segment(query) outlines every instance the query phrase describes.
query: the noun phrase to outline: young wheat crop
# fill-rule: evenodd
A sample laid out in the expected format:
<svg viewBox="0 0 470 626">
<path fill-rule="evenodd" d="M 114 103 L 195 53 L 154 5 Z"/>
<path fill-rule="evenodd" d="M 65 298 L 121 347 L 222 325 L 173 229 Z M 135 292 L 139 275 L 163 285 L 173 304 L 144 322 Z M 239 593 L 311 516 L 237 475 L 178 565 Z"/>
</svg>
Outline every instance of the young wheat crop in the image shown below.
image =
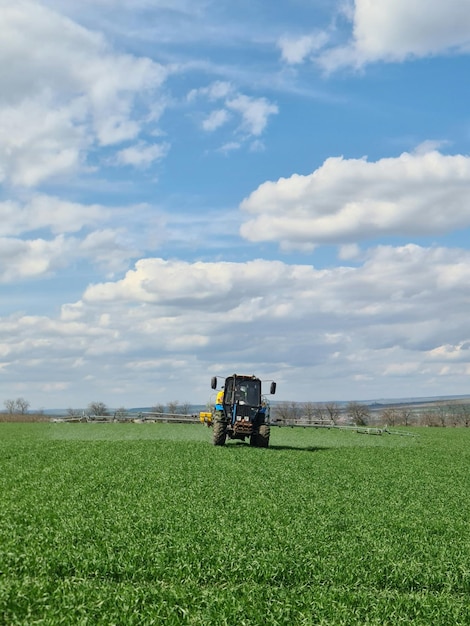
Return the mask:
<svg viewBox="0 0 470 626">
<path fill-rule="evenodd" d="M 470 624 L 470 578 L 469 479 L 470 429 L 422 429 L 419 439 L 389 436 L 375 437 L 340 431 L 274 429 L 271 436 L 272 448 L 258 449 L 235 441 L 222 448 L 210 446 L 210 431 L 198 425 L 68 424 L 0 424 L 0 622 L 9 625 L 52 624 L 279 625 L 450 624 Z"/>
</svg>

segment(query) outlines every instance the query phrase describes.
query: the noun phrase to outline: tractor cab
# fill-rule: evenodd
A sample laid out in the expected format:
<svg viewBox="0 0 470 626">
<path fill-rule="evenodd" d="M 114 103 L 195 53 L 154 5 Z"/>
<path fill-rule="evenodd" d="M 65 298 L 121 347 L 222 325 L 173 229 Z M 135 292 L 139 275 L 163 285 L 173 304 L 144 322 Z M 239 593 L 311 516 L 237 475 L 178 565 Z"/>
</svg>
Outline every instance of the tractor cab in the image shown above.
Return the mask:
<svg viewBox="0 0 470 626">
<path fill-rule="evenodd" d="M 237 404 L 253 408 L 261 406 L 261 383 L 260 379 L 252 378 L 231 376 L 226 379 L 226 382 L 224 392 L 224 403 L 232 406 Z"/>
</svg>

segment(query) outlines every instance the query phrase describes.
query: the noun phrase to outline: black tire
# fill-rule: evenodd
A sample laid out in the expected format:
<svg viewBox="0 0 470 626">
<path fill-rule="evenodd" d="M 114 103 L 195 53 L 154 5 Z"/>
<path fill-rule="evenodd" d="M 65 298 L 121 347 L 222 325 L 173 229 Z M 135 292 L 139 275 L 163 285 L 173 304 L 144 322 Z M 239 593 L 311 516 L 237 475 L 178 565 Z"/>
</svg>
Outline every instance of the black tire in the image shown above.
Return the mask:
<svg viewBox="0 0 470 626">
<path fill-rule="evenodd" d="M 213 426 L 213 445 L 217 446 L 221 446 L 225 445 L 227 434 L 226 424 L 222 422 L 216 421 Z"/>
<path fill-rule="evenodd" d="M 250 438 L 250 445 L 256 447 L 262 447 L 266 448 L 269 446 L 270 430 L 270 426 L 266 424 L 260 424 L 258 432 L 254 433 Z"/>
<path fill-rule="evenodd" d="M 258 444 L 257 442 L 258 447 L 262 447 L 266 448 L 269 446 L 270 432 L 270 426 L 267 424 L 261 424 L 259 428 L 258 437 L 257 436 L 258 442 Z"/>
</svg>

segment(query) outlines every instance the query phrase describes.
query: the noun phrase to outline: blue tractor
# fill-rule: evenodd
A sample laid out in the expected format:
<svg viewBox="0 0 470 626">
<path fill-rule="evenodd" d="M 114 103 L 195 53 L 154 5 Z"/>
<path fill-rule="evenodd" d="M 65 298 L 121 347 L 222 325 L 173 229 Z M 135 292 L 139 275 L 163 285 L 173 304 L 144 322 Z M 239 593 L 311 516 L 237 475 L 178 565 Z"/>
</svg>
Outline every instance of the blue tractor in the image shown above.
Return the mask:
<svg viewBox="0 0 470 626">
<path fill-rule="evenodd" d="M 262 394 L 262 384 L 260 379 L 254 376 L 233 374 L 225 379 L 224 387 L 218 392 L 213 417 L 213 444 L 217 446 L 224 446 L 227 439 L 239 439 L 245 441 L 249 437 L 250 445 L 258 447 L 268 447 L 270 435 L 270 425 L 269 404 L 267 400 Z M 217 390 L 217 377 L 213 377 L 211 381 L 211 388 Z M 270 394 L 274 394 L 276 390 L 276 382 L 270 382 Z"/>
</svg>

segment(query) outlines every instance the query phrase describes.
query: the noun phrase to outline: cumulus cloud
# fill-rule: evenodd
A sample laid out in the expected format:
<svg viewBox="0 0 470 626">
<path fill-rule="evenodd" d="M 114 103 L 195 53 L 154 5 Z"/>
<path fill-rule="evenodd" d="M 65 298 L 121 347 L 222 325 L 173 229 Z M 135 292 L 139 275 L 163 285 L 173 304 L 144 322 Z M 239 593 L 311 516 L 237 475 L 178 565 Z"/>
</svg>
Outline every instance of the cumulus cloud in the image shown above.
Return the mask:
<svg viewBox="0 0 470 626">
<path fill-rule="evenodd" d="M 402 247 L 381 246 L 368 252 L 358 267 L 345 266 L 327 270 L 318 270 L 309 265 L 287 265 L 278 261 L 256 260 L 244 263 L 192 263 L 159 259 L 143 259 L 120 280 L 92 285 L 83 293 L 81 311 L 106 308 L 112 312 L 114 306 L 135 309 L 131 317 L 145 321 L 143 328 L 151 329 L 180 320 L 180 331 L 184 333 L 187 324 L 200 335 L 207 334 L 208 341 L 216 340 L 219 333 L 223 335 L 232 324 L 239 329 L 252 325 L 246 339 L 257 337 L 256 324 L 263 324 L 267 333 L 289 327 L 289 337 L 302 337 L 307 342 L 316 335 L 315 327 L 327 335 L 326 344 L 331 345 L 331 336 L 336 336 L 335 347 L 351 332 L 360 333 L 366 340 L 370 349 L 396 345 L 419 350 L 435 348 L 432 344 L 446 338 L 457 336 L 464 330 L 468 292 L 459 288 L 470 280 L 470 251 L 426 248 L 410 244 Z M 453 328 L 440 328 L 442 316 L 451 310 L 461 321 L 460 331 Z M 421 331 L 407 332 L 419 319 L 425 322 Z M 390 330 L 384 335 L 376 332 L 377 328 L 383 330 L 388 323 Z M 296 359 L 292 348 L 291 359 Z"/>
<path fill-rule="evenodd" d="M 129 260 L 139 254 L 140 250 L 134 247 L 134 243 L 128 233 L 123 229 L 108 228 L 99 231 L 95 231 L 89 234 L 81 241 L 77 247 L 77 253 L 91 260 L 95 264 L 104 268 L 109 272 L 113 272 L 125 269 L 128 265 Z"/>
<path fill-rule="evenodd" d="M 39 239 L 25 241 L 13 238 L 0 238 L 0 282 L 6 283 L 41 276 L 46 276 L 65 266 L 68 255 L 75 256 L 73 250 L 73 244 L 71 240 L 61 235 L 51 240 Z"/>
<path fill-rule="evenodd" d="M 34 279 L 44 279 L 71 265 L 78 260 L 85 260 L 109 273 L 125 269 L 131 259 L 139 255 L 140 250 L 136 248 L 132 239 L 121 229 L 113 229 L 109 228 L 91 232 L 82 239 L 60 235 L 50 238 L 23 239 L 12 237 L 0 237 L 0 283 L 11 283 Z"/>
<path fill-rule="evenodd" d="M 416 0 L 412 2 L 404 0 L 355 0 L 352 13 L 353 29 L 352 39 L 348 44 L 330 49 L 319 56 L 320 63 L 326 68 L 332 70 L 342 66 L 354 65 L 359 66 L 379 60 L 392 61 L 401 61 L 410 57 L 419 58 L 437 54 L 460 53 L 470 53 L 470 15 L 468 4 L 459 0 L 450 0 L 445 3 Z"/>
<path fill-rule="evenodd" d="M 87 151 L 96 143 L 109 146 L 137 138 L 143 127 L 143 118 L 134 114 L 136 101 L 150 104 L 166 77 L 166 69 L 149 59 L 115 53 L 99 34 L 92 32 L 38 3 L 24 0 L 12 3 L 3 0 L 0 4 L 0 18 L 2 26 L 2 37 L 0 41 L 0 81 L 4 87 L 0 95 L 0 180 L 23 186 L 33 186 L 51 177 L 69 173 L 83 167 Z"/>
<path fill-rule="evenodd" d="M 470 158 L 463 155 L 444 155 L 436 151 L 405 153 L 395 158 L 384 158 L 374 162 L 363 159 L 328 158 L 314 173 L 306 176 L 296 175 L 273 182 L 265 182 L 241 203 L 242 210 L 252 215 L 241 227 L 241 235 L 251 241 L 277 241 L 284 245 L 355 242 L 384 235 L 427 235 L 449 231 L 470 225 Z"/>
<path fill-rule="evenodd" d="M 36 193 L 27 202 L 11 201 L 0 203 L 0 283 L 9 283 L 43 279 L 51 276 L 81 260 L 108 273 L 126 269 L 130 260 L 139 256 L 148 243 L 148 239 L 158 222 L 158 218 L 146 207 L 139 208 L 142 217 L 146 218 L 148 229 L 142 234 L 135 225 L 126 225 L 129 215 L 135 213 L 135 207 L 113 210 L 96 205 L 83 205 Z M 108 226 L 112 220 L 113 226 Z"/>
<path fill-rule="evenodd" d="M 436 378 L 445 376 L 450 390 L 464 385 L 470 367 L 468 321 L 470 270 L 470 252 L 408 245 L 397 248 L 383 246 L 369 250 L 359 265 L 318 270 L 309 265 L 287 265 L 278 261 L 259 260 L 243 263 L 191 263 L 154 258 L 141 260 L 122 279 L 90 285 L 79 302 L 63 306 L 60 318 L 18 315 L 0 320 L 0 345 L 4 380 L 13 380 L 26 354 L 30 360 L 41 359 L 47 346 L 49 369 L 41 380 L 41 366 L 22 368 L 22 381 L 37 378 L 37 383 L 63 382 L 73 365 L 73 378 L 87 377 L 88 387 L 93 390 L 93 380 L 98 377 L 103 388 L 122 380 L 121 394 L 152 395 L 160 367 L 165 373 L 167 399 L 173 398 L 183 377 L 203 386 L 199 391 L 201 402 L 206 396 L 208 372 L 241 371 L 247 363 L 262 375 L 271 377 L 282 371 L 283 397 L 292 397 L 303 388 L 307 399 L 347 399 L 384 394 L 431 395 Z M 173 366 L 176 378 L 171 388 Z"/>
<path fill-rule="evenodd" d="M 81 230 L 84 226 L 92 227 L 109 219 L 111 213 L 109 209 L 99 205 L 85 205 L 42 194 L 31 194 L 25 201 L 13 200 L 0 202 L 0 236 L 14 236 L 41 229 L 47 229 L 56 234 L 75 232 Z"/>
<path fill-rule="evenodd" d="M 0 202 L 0 282 L 7 283 L 32 279 L 44 279 L 74 264 L 79 260 L 84 260 L 107 273 L 126 269 L 130 260 L 139 256 L 152 239 L 155 230 L 162 231 L 161 218 L 152 207 L 144 205 L 125 208 L 117 207 L 106 207 L 96 204 L 89 205 L 65 200 L 44 194 L 29 192 L 14 199 Z M 139 225 L 129 221 L 137 209 L 147 228 L 142 233 Z"/>
<path fill-rule="evenodd" d="M 49 94 L 38 94 L 28 99 L 12 104 L 0 104 L 0 182 L 8 182 L 19 186 L 32 187 L 49 178 L 74 172 L 84 165 L 84 154 L 91 144 L 80 122 L 81 115 L 73 105 L 58 105 Z"/>
<path fill-rule="evenodd" d="M 260 260 L 241 265 L 234 263 L 206 263 L 200 262 L 192 264 L 182 261 L 168 261 L 156 258 L 138 260 L 135 270 L 129 270 L 123 280 L 90 286 L 84 294 L 84 301 L 134 300 L 144 302 L 166 302 L 171 304 L 189 301 L 194 305 L 199 302 L 204 307 L 211 306 L 217 308 L 226 307 L 229 299 L 238 303 L 238 298 L 249 294 L 256 295 L 259 280 L 269 281 L 273 263 Z"/>
</svg>

